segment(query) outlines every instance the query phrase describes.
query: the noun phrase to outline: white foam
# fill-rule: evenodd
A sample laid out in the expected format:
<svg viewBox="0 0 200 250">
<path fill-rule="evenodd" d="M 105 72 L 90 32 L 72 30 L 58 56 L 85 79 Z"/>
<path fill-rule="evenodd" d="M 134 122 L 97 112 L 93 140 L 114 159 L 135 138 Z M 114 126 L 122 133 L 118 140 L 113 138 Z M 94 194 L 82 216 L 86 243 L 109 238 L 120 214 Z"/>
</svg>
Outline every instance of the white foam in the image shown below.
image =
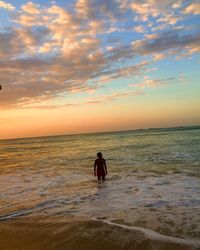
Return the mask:
<svg viewBox="0 0 200 250">
<path fill-rule="evenodd" d="M 5 215 L 0 216 L 0 221 L 3 220 L 5 220 L 15 218 L 26 215 L 32 212 L 30 211 L 18 211 L 20 212 L 15 212 Z"/>
<path fill-rule="evenodd" d="M 109 225 L 111 225 L 119 227 L 130 230 L 141 232 L 148 238 L 154 240 L 156 240 L 168 242 L 181 244 L 188 245 L 198 247 L 200 247 L 200 240 L 184 239 L 179 238 L 171 236 L 167 236 L 159 233 L 152 230 L 143 228 L 141 227 L 129 226 L 112 222 L 108 220 L 94 218 L 90 218 L 94 221 L 100 221 Z"/>
</svg>

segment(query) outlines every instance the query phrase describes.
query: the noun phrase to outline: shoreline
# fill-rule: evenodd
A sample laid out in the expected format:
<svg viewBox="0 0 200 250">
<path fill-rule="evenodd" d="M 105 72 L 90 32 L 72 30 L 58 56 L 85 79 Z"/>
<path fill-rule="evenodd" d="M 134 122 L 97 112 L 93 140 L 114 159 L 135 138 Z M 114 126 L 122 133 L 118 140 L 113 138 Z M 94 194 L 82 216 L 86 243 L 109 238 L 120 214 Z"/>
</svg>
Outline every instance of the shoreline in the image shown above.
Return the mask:
<svg viewBox="0 0 200 250">
<path fill-rule="evenodd" d="M 36 249 L 40 250 L 45 249 L 55 250 L 59 249 L 82 250 L 98 249 L 121 250 L 126 249 L 149 250 L 153 249 L 168 250 L 192 250 L 199 249 L 200 245 L 200 241 L 196 240 L 178 239 L 180 238 L 171 237 L 160 234 L 154 231 L 143 228 L 128 226 L 116 223 L 106 220 L 93 218 L 90 220 L 83 218 L 72 217 L 65 220 L 58 220 L 55 222 L 49 220 L 47 221 L 43 221 L 35 217 L 33 221 L 29 218 L 23 218 L 1 221 L 0 224 L 0 237 L 1 249 L 5 250 L 10 249 L 22 250 L 29 249 L 29 250 Z"/>
</svg>

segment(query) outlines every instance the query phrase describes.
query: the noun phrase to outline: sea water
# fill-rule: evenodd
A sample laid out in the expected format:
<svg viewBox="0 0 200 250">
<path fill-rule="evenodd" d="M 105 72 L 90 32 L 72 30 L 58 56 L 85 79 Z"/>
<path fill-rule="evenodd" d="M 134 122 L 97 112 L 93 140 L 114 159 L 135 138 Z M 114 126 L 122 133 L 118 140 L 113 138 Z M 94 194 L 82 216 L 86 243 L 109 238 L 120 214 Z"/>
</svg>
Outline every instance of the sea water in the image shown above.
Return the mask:
<svg viewBox="0 0 200 250">
<path fill-rule="evenodd" d="M 15 218 L 35 218 L 57 220 L 63 219 L 70 216 L 105 221 L 122 225 L 146 229 L 164 235 L 187 239 L 199 239 L 200 233 L 200 150 L 200 127 L 183 128 L 157 129 L 76 135 L 68 135 L 47 137 L 5 140 L 0 140 L 0 220 L 11 220 Z M 107 162 L 108 172 L 105 183 L 98 184 L 93 172 L 93 166 L 96 155 L 100 150 Z"/>
</svg>

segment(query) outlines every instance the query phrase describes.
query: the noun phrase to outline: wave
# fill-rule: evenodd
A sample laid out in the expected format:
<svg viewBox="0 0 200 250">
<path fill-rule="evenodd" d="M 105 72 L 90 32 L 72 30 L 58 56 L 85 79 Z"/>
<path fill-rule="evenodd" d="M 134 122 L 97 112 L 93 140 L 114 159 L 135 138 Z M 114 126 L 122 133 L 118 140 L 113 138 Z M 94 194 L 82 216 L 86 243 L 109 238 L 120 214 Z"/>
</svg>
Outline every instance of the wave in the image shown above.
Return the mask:
<svg viewBox="0 0 200 250">
<path fill-rule="evenodd" d="M 165 235 L 159 233 L 152 230 L 140 227 L 130 226 L 122 224 L 120 224 L 107 220 L 103 220 L 96 218 L 92 218 L 92 220 L 96 221 L 100 221 L 108 225 L 112 225 L 118 227 L 130 230 L 131 231 L 135 231 L 143 233 L 148 239 L 165 242 L 180 244 L 191 246 L 200 247 L 200 240 L 186 239 L 179 238 Z"/>
<path fill-rule="evenodd" d="M 69 218 L 64 221 L 52 221 L 30 220 L 30 218 L 27 220 L 14 220 L 1 222 L 0 226 L 1 236 L 0 234 L 1 247 L 5 250 L 12 249 L 19 250 L 23 250 L 27 249 L 31 250 L 35 249 L 40 250 L 46 249 L 53 250 L 65 249 L 74 250 L 99 250 L 103 249 L 108 250 L 186 250 L 195 250 L 199 249 L 200 245 L 198 241 L 185 240 L 161 235 L 155 232 L 142 228 L 132 227 L 111 222 L 104 220 L 98 220 L 93 218 L 92 220 L 85 220 Z"/>
</svg>

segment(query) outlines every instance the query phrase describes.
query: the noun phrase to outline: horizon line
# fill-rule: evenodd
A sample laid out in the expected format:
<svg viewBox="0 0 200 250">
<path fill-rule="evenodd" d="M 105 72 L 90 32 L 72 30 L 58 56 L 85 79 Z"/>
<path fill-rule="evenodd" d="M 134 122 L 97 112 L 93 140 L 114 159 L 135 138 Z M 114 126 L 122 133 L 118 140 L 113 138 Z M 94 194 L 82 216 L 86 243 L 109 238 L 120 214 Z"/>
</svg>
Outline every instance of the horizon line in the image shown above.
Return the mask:
<svg viewBox="0 0 200 250">
<path fill-rule="evenodd" d="M 89 132 L 77 133 L 61 134 L 51 135 L 35 136 L 19 137 L 13 138 L 9 138 L 1 139 L 0 137 L 0 141 L 16 140 L 25 139 L 43 138 L 44 137 L 59 137 L 63 136 L 80 135 L 89 135 L 96 134 L 113 133 L 127 132 L 136 131 L 146 131 L 151 130 L 168 129 L 184 129 L 182 130 L 189 128 L 194 129 L 198 129 L 200 128 L 200 124 L 196 125 L 181 125 L 177 126 L 163 127 L 155 127 L 141 128 L 133 129 L 121 130 L 103 131 Z"/>
</svg>

